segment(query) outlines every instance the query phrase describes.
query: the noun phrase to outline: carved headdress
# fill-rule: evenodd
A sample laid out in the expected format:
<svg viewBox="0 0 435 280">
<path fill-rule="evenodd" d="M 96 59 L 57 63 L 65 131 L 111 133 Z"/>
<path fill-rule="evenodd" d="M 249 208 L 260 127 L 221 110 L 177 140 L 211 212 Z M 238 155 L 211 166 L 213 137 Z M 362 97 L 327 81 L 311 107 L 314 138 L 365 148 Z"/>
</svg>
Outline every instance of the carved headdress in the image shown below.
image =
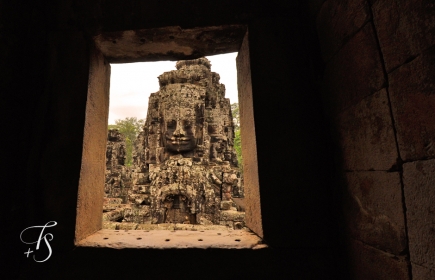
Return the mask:
<svg viewBox="0 0 435 280">
<path fill-rule="evenodd" d="M 177 61 L 176 66 L 177 70 L 166 72 L 159 76 L 160 91 L 150 95 L 148 113 L 144 128 L 144 146 L 146 150 L 145 159 L 147 163 L 159 163 L 169 158 L 170 155 L 181 154 L 185 157 L 191 157 L 208 164 L 209 160 L 230 161 L 232 166 L 237 166 L 237 160 L 232 145 L 232 140 L 234 136 L 233 130 L 231 110 L 229 99 L 225 98 L 225 86 L 219 83 L 219 74 L 210 71 L 211 66 L 209 60 L 205 58 Z"/>
</svg>

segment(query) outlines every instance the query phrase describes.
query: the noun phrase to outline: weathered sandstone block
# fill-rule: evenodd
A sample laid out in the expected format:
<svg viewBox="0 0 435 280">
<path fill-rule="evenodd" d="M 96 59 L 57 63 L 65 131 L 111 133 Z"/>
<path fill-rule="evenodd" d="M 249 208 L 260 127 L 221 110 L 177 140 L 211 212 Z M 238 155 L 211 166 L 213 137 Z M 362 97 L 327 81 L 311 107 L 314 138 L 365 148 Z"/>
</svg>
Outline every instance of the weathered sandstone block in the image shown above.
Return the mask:
<svg viewBox="0 0 435 280">
<path fill-rule="evenodd" d="M 406 241 L 405 224 L 402 201 L 402 195 L 399 172 L 371 171 L 356 171 L 346 173 L 346 177 L 348 186 L 349 198 L 347 206 L 344 211 L 346 215 L 349 228 L 352 237 L 376 248 L 398 255 L 402 253 L 406 248 Z"/>
<path fill-rule="evenodd" d="M 404 161 L 415 160 L 429 158 L 435 158 L 435 83 L 432 81 L 435 76 L 435 47 L 416 58 L 417 59 L 403 66 L 389 74 L 390 84 L 390 93 L 393 113 L 396 125 L 397 137 L 401 156 Z"/>
<path fill-rule="evenodd" d="M 328 0 L 323 4 L 317 19 L 317 31 L 318 31 L 322 54 L 324 61 L 329 61 L 334 54 L 355 34 L 357 30 L 361 28 L 370 18 L 369 13 L 368 1 L 362 0 Z"/>
<path fill-rule="evenodd" d="M 356 105 L 349 108 L 338 116 L 338 122 L 341 139 L 342 152 L 344 161 L 344 168 L 347 170 L 388 170 L 395 164 L 398 158 L 391 118 L 386 91 L 384 89 L 370 96 L 365 98 Z"/>
<path fill-rule="evenodd" d="M 325 73 L 325 89 L 330 96 L 330 106 L 334 114 L 340 112 L 344 109 L 356 104 L 365 97 L 379 90 L 384 87 L 385 81 L 379 50 L 371 23 L 368 23 L 350 39 L 332 59 L 326 64 Z"/>
<path fill-rule="evenodd" d="M 352 275 L 351 279 L 360 280 L 374 279 L 381 280 L 409 280 L 408 269 L 408 265 L 404 256 L 396 256 L 363 244 L 362 242 L 352 240 L 350 243 L 350 259 Z"/>
<path fill-rule="evenodd" d="M 431 269 L 435 271 L 435 160 L 426 160 L 407 163 L 403 164 L 403 175 L 405 199 L 407 210 L 407 219 L 410 257 L 412 263 L 416 263 Z"/>
<path fill-rule="evenodd" d="M 403 64 L 409 59 L 414 57 L 435 44 L 435 5 L 433 1 L 410 0 L 376 0 L 372 7 L 374 20 L 385 62 L 387 73 Z"/>
</svg>

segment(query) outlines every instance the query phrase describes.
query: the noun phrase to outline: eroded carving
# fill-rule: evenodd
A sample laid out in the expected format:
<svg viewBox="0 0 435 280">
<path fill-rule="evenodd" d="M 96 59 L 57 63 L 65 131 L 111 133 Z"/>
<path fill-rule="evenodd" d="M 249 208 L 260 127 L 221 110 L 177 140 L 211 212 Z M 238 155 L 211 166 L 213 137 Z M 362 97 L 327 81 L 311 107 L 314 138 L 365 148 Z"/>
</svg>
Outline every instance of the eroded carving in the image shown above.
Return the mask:
<svg viewBox="0 0 435 280">
<path fill-rule="evenodd" d="M 108 131 L 108 136 L 106 150 L 106 169 L 105 174 L 106 178 L 104 192 L 105 190 L 105 198 L 119 198 L 125 203 L 127 200 L 128 190 L 131 186 L 131 173 L 130 169 L 125 166 L 126 153 L 125 144 L 125 137 L 116 129 L 112 129 Z"/>
<path fill-rule="evenodd" d="M 241 186 L 236 153 L 233 147 L 234 132 L 230 102 L 225 96 L 225 86 L 219 82 L 220 78 L 219 74 L 211 72 L 211 63 L 206 57 L 193 60 L 177 61 L 176 66 L 177 70 L 166 72 L 158 77 L 160 90 L 150 95 L 147 116 L 144 126 L 134 145 L 133 160 L 133 185 L 128 194 L 128 201 L 138 209 L 143 209 L 142 216 L 131 219 L 123 219 L 126 221 L 131 220 L 140 223 L 150 223 L 154 224 L 167 223 L 214 225 L 224 225 L 241 229 L 243 225 L 244 212 L 237 211 L 237 206 L 232 197 L 243 197 L 243 190 Z"/>
</svg>

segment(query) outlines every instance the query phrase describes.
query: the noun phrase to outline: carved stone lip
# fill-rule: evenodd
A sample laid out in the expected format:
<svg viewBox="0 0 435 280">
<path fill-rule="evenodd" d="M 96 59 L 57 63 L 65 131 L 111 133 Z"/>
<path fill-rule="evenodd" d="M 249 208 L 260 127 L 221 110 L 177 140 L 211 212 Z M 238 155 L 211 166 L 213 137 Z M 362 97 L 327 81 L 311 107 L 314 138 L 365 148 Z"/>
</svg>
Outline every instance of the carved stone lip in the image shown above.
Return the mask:
<svg viewBox="0 0 435 280">
<path fill-rule="evenodd" d="M 190 138 L 186 137 L 168 137 L 165 139 L 172 141 L 173 143 L 176 142 L 189 142 L 190 140 Z"/>
<path fill-rule="evenodd" d="M 189 144 L 189 141 L 172 141 L 171 144 L 176 145 L 184 145 Z"/>
</svg>

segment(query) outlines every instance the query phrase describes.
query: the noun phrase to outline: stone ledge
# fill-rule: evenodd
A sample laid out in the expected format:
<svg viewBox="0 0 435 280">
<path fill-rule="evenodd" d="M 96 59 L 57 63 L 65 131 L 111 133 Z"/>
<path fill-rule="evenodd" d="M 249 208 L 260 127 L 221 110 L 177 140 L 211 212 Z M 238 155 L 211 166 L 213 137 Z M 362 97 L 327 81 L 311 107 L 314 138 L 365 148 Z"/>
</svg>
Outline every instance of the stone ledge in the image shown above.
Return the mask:
<svg viewBox="0 0 435 280">
<path fill-rule="evenodd" d="M 245 212 L 239 212 L 235 210 L 224 210 L 226 211 L 221 211 L 220 216 L 220 220 L 223 221 L 239 221 L 243 222 L 245 217 Z"/>
<path fill-rule="evenodd" d="M 130 248 L 151 249 L 172 249 L 195 248 L 207 249 L 210 248 L 233 249 L 260 249 L 269 247 L 265 244 L 262 244 L 262 239 L 248 229 L 234 231 L 232 230 L 215 230 L 195 231 L 179 230 L 175 231 L 167 230 L 153 230 L 149 231 L 143 230 L 100 230 L 75 244 L 79 247 L 100 247 L 118 249 Z"/>
<path fill-rule="evenodd" d="M 139 30 L 132 30 L 111 32 L 103 33 L 94 37 L 96 45 L 106 58 L 112 63 L 121 63 L 145 61 L 174 60 L 197 58 L 201 56 L 220 54 L 238 51 L 242 42 L 243 37 L 246 32 L 246 26 L 236 24 L 188 29 L 184 29 L 178 26 Z"/>
</svg>

